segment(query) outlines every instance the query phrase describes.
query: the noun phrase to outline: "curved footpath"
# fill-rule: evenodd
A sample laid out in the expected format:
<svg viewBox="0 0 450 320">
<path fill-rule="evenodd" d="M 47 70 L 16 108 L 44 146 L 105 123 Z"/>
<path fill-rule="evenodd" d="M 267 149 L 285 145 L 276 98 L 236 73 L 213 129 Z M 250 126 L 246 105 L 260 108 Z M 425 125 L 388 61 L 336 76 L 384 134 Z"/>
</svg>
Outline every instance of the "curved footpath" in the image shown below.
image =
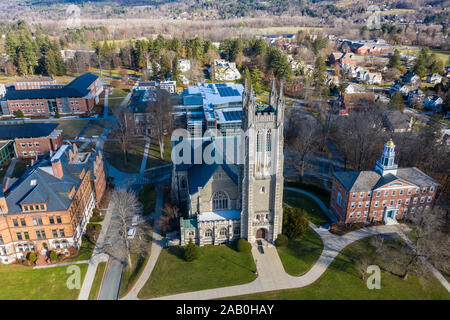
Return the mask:
<svg viewBox="0 0 450 320">
<path fill-rule="evenodd" d="M 275 247 L 270 245 L 264 249 L 264 254 L 260 253 L 254 245 L 252 249 L 252 253 L 258 270 L 258 278 L 247 284 L 218 288 L 178 294 L 155 298 L 155 299 L 180 300 L 194 300 L 217 299 L 229 297 L 278 290 L 298 288 L 308 286 L 318 280 L 335 258 L 345 247 L 354 242 L 367 237 L 375 235 L 397 235 L 401 236 L 402 232 L 399 225 L 382 225 L 365 228 L 350 232 L 342 236 L 335 235 L 310 223 L 315 232 L 319 234 L 323 243 L 323 250 L 321 255 L 308 272 L 301 276 L 297 277 L 289 275 L 285 272 L 277 251 Z M 138 281 L 140 290 L 145 282 L 150 276 L 155 263 L 160 251 L 153 251 L 153 246 L 151 256 L 155 253 L 156 259 L 150 258 L 152 265 L 144 272 Z M 312 198 L 321 208 L 329 217 L 329 211 L 322 201 L 314 195 L 306 191 L 300 189 L 289 187 L 284 189 L 304 194 Z M 138 288 L 133 288 L 124 299 L 137 299 Z M 449 288 L 443 283 L 444 287 Z"/>
</svg>

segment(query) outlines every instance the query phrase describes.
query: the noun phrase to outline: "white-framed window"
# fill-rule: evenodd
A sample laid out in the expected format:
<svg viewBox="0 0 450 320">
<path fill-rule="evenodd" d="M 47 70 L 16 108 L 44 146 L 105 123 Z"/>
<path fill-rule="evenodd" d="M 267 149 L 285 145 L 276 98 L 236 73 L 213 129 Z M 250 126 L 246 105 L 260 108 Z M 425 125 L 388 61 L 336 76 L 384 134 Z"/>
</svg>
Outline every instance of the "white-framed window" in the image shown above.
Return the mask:
<svg viewBox="0 0 450 320">
<path fill-rule="evenodd" d="M 418 200 L 418 197 L 414 197 L 413 202 L 413 204 L 417 204 Z"/>
<path fill-rule="evenodd" d="M 408 199 L 405 200 L 405 204 L 408 205 L 409 205 L 410 201 L 409 197 Z"/>
<path fill-rule="evenodd" d="M 433 192 L 434 190 L 434 186 L 431 186 L 430 188 L 430 192 Z"/>
<path fill-rule="evenodd" d="M 370 197 L 371 197 L 371 191 L 368 191 L 367 196 Z"/>
<path fill-rule="evenodd" d="M 349 216 L 349 218 L 353 218 L 353 212 L 351 212 Z"/>
<path fill-rule="evenodd" d="M 416 188 L 415 192 L 417 195 L 420 191 L 420 189 L 418 188 Z"/>
<path fill-rule="evenodd" d="M 374 205 L 374 207 L 378 207 L 379 203 L 379 201 L 376 201 Z"/>
<path fill-rule="evenodd" d="M 363 198 L 364 196 L 364 192 L 360 192 L 360 198 Z"/>
<path fill-rule="evenodd" d="M 357 212 L 357 217 L 358 219 L 361 215 L 361 212 Z"/>
<path fill-rule="evenodd" d="M 358 208 L 361 208 L 362 206 L 362 202 L 359 202 L 358 204 Z"/>
<path fill-rule="evenodd" d="M 408 208 L 404 208 L 403 213 L 403 214 L 407 214 L 408 210 Z"/>
<path fill-rule="evenodd" d="M 352 198 L 356 198 L 356 192 L 353 192 L 352 194 Z"/>
<path fill-rule="evenodd" d="M 427 205 L 425 208 L 426 211 L 430 209 L 430 206 Z"/>
<path fill-rule="evenodd" d="M 389 195 L 389 191 L 387 189 L 384 193 L 384 196 L 388 196 Z"/>
<path fill-rule="evenodd" d="M 412 213 L 416 212 L 415 211 L 415 207 L 412 207 L 411 210 Z"/>
<path fill-rule="evenodd" d="M 366 201 L 365 206 L 366 208 L 369 207 L 370 203 L 370 201 Z"/>
<path fill-rule="evenodd" d="M 394 200 L 390 200 L 390 206 L 393 206 L 394 204 Z"/>
<path fill-rule="evenodd" d="M 211 229 L 207 229 L 205 232 L 205 237 L 211 237 L 212 235 L 212 230 Z"/>
<path fill-rule="evenodd" d="M 380 197 L 381 193 L 381 191 L 377 191 L 376 196 L 376 197 Z"/>
<path fill-rule="evenodd" d="M 382 205 L 384 208 L 386 205 L 386 200 L 383 200 Z"/>
<path fill-rule="evenodd" d="M 421 197 L 420 202 L 420 203 L 424 203 L 425 201 L 425 197 Z"/>
<path fill-rule="evenodd" d="M 400 189 L 399 194 L 402 195 L 404 194 L 404 190 L 402 189 Z"/>
<path fill-rule="evenodd" d="M 432 200 L 432 196 L 428 196 L 427 201 L 427 202 L 431 202 Z"/>
<path fill-rule="evenodd" d="M 402 202 L 402 199 L 398 199 L 397 203 L 399 206 Z"/>
<path fill-rule="evenodd" d="M 220 236 L 226 236 L 227 234 L 227 230 L 224 226 L 223 228 L 221 228 L 219 232 Z"/>
<path fill-rule="evenodd" d="M 412 189 L 408 189 L 408 190 L 407 194 L 410 195 L 412 194 Z"/>
<path fill-rule="evenodd" d="M 376 217 L 377 215 L 377 211 L 374 211 L 373 213 L 373 217 Z"/>
<path fill-rule="evenodd" d="M 392 190 L 392 195 L 395 196 L 396 194 L 396 190 Z"/>
<path fill-rule="evenodd" d="M 355 208 L 355 202 L 353 202 L 352 201 L 351 206 L 352 209 Z"/>
<path fill-rule="evenodd" d="M 427 187 L 423 187 L 423 188 L 422 192 L 425 193 L 427 192 Z"/>
<path fill-rule="evenodd" d="M 364 217 L 367 217 L 368 215 L 368 211 L 364 211 Z"/>
</svg>

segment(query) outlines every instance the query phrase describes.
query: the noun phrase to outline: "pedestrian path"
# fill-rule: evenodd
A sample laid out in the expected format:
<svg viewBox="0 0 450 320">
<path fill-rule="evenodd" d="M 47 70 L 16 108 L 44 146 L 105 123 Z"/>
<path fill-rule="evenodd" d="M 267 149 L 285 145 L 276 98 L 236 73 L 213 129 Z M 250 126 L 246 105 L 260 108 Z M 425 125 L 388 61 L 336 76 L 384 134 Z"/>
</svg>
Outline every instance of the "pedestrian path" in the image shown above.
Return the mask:
<svg viewBox="0 0 450 320">
<path fill-rule="evenodd" d="M 164 197 L 164 193 L 162 188 L 157 188 L 157 199 L 155 207 L 155 212 L 153 213 L 154 219 L 154 225 L 150 255 L 147 263 L 141 275 L 133 287 L 126 296 L 121 299 L 126 300 L 133 300 L 137 299 L 138 294 L 144 286 L 151 274 L 155 266 L 161 251 L 164 246 L 163 242 L 164 240 L 161 234 L 161 231 L 158 225 L 158 221 L 161 215 L 162 211 Z"/>
<path fill-rule="evenodd" d="M 58 267 L 65 266 L 80 264 L 84 264 L 89 263 L 89 260 L 81 260 L 79 261 L 74 261 L 61 263 L 55 264 L 46 265 L 38 266 L 33 267 L 33 269 L 42 269 Z"/>
<path fill-rule="evenodd" d="M 147 162 L 148 155 L 150 147 L 150 142 L 151 142 L 150 138 L 146 138 L 146 142 L 144 150 L 144 152 L 142 160 L 140 169 L 140 173 L 141 175 L 145 173 Z"/>
</svg>

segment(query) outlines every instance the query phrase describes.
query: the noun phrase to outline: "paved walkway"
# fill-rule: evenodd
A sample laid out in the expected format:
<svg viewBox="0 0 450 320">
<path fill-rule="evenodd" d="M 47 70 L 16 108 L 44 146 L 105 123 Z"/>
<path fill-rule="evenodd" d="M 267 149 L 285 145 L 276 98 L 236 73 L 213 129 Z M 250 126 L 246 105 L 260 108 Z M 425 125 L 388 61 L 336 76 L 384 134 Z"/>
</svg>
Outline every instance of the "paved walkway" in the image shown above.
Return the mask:
<svg viewBox="0 0 450 320">
<path fill-rule="evenodd" d="M 76 261 L 66 262 L 54 264 L 40 266 L 36 266 L 32 268 L 34 269 L 42 269 L 58 267 L 72 265 L 81 264 L 85 264 L 90 262 L 87 260 L 82 260 L 80 261 Z"/>
<path fill-rule="evenodd" d="M 263 256 L 253 247 L 252 253 L 257 262 L 258 274 L 258 278 L 252 282 L 247 284 L 199 291 L 179 294 L 156 298 L 156 300 L 160 299 L 175 300 L 194 300 L 215 299 L 263 292 L 277 290 L 299 288 L 307 286 L 315 282 L 323 274 L 334 259 L 339 253 L 344 248 L 351 243 L 369 236 L 380 234 L 395 234 L 398 229 L 394 226 L 377 226 L 358 230 L 342 236 L 333 235 L 327 231 L 322 231 L 313 225 L 312 226 L 321 237 L 324 244 L 324 248 L 320 257 L 307 273 L 299 277 L 295 277 L 285 273 L 282 264 L 275 247 L 271 246 L 265 248 L 265 252 Z"/>
<path fill-rule="evenodd" d="M 133 287 L 126 296 L 121 299 L 125 300 L 133 300 L 138 299 L 137 296 L 149 278 L 155 266 L 161 251 L 164 245 L 163 242 L 164 238 L 162 237 L 160 229 L 157 223 L 162 212 L 163 203 L 164 199 L 164 193 L 162 189 L 158 187 L 157 192 L 157 199 L 155 207 L 155 212 L 153 213 L 154 221 L 154 226 L 152 238 L 152 243 L 151 247 L 150 256 L 146 265 L 141 275 Z"/>
<path fill-rule="evenodd" d="M 105 217 L 102 223 L 102 228 L 91 257 L 88 262 L 89 266 L 78 297 L 78 300 L 88 300 L 89 295 L 94 280 L 97 267 L 99 263 L 104 261 L 108 261 L 108 256 L 100 251 L 104 243 L 106 235 L 108 231 L 113 211 L 111 201 L 106 212 Z"/>
<path fill-rule="evenodd" d="M 140 175 L 144 174 L 146 169 L 148 155 L 150 147 L 150 142 L 151 142 L 150 138 L 146 138 L 146 142 L 144 150 L 144 152 L 141 164 L 140 171 Z"/>
<path fill-rule="evenodd" d="M 103 114 L 104 119 L 107 119 L 108 117 L 108 103 L 109 93 L 109 89 L 107 89 L 105 90 L 104 103 L 104 116 Z"/>
</svg>

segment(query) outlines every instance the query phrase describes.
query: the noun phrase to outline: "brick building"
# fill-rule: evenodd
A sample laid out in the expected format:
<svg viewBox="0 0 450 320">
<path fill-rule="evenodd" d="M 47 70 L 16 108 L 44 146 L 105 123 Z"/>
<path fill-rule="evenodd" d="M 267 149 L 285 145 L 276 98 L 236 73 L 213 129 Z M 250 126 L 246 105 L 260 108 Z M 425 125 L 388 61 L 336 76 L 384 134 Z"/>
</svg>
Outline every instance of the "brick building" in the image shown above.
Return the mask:
<svg viewBox="0 0 450 320">
<path fill-rule="evenodd" d="M 8 115 L 15 116 L 18 110 L 22 110 L 25 116 L 38 116 L 54 114 L 58 111 L 61 114 L 83 114 L 91 111 L 94 106 L 94 104 L 98 102 L 99 96 L 103 90 L 103 86 L 101 81 L 98 76 L 90 73 L 85 73 L 66 85 L 57 86 L 49 88 L 29 89 L 18 90 L 14 88 L 9 87 L 1 103 L 2 111 L 4 115 Z"/>
<path fill-rule="evenodd" d="M 392 139 L 385 144 L 381 159 L 376 164 L 375 170 L 363 171 L 349 171 L 335 172 L 333 176 L 333 183 L 330 204 L 330 211 L 339 221 L 348 222 L 360 222 L 383 221 L 388 224 L 396 223 L 397 219 L 402 219 L 410 212 L 429 212 L 433 203 L 439 183 L 415 167 L 400 168 L 394 163 L 395 153 L 395 146 Z"/>
<path fill-rule="evenodd" d="M 79 248 L 94 207 L 98 205 L 104 194 L 106 187 L 106 179 L 102 151 L 78 152 L 76 145 L 65 144 L 58 149 L 56 153 L 38 162 L 27 170 L 19 179 L 6 179 L 0 190 L 0 262 L 9 263 L 25 257 L 30 252 L 34 252 L 38 255 L 53 251 L 68 255 L 68 247 Z"/>
<path fill-rule="evenodd" d="M 51 151 L 55 151 L 63 144 L 62 137 L 62 130 L 57 130 L 58 123 L 25 123 L 23 119 L 15 119 L 13 120 L 0 120 L 0 140 L 14 140 L 14 145 L 15 153 L 17 157 L 25 159 L 35 159 L 46 154 Z"/>
</svg>

